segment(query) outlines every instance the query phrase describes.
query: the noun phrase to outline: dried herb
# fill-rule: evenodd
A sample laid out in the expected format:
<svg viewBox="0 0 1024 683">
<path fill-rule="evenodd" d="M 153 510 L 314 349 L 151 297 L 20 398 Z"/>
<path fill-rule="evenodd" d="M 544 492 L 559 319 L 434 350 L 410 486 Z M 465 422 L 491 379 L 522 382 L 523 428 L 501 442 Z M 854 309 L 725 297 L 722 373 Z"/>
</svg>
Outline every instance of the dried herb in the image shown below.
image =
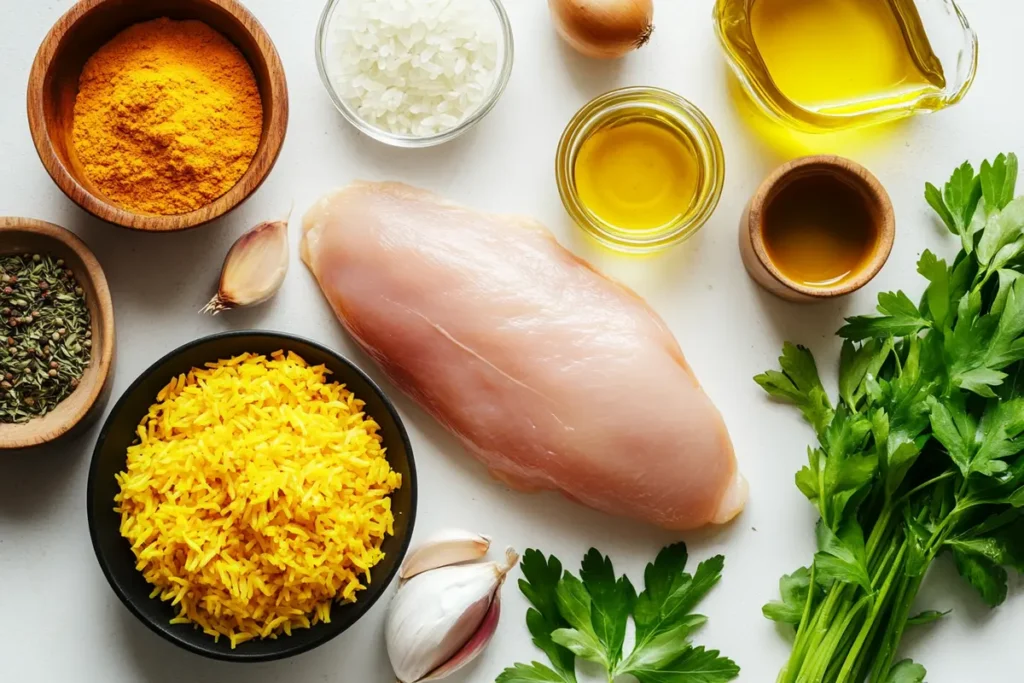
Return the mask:
<svg viewBox="0 0 1024 683">
<path fill-rule="evenodd" d="M 84 292 L 70 268 L 61 260 L 37 254 L 0 256 L 0 423 L 22 423 L 51 411 L 74 391 L 90 361 L 92 342 L 91 322 Z"/>
</svg>

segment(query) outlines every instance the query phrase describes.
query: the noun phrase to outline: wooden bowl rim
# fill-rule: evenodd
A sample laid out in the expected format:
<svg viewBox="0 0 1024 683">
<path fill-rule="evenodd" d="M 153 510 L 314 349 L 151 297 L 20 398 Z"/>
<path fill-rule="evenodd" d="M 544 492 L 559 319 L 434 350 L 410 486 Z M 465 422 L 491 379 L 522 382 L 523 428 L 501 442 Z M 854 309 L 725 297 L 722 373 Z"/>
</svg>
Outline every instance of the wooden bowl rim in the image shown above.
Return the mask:
<svg viewBox="0 0 1024 683">
<path fill-rule="evenodd" d="M 794 159 L 781 165 L 766 177 L 751 199 L 747 224 L 748 233 L 754 253 L 767 272 L 784 287 L 816 299 L 828 299 L 843 296 L 861 288 L 874 278 L 886 262 L 894 245 L 895 231 L 895 214 L 890 196 L 876 176 L 863 166 L 853 160 L 836 155 L 812 155 Z M 864 267 L 851 277 L 835 285 L 823 287 L 815 287 L 804 285 L 785 276 L 769 257 L 764 241 L 763 226 L 763 213 L 768 202 L 779 185 L 797 173 L 807 170 L 823 175 L 840 176 L 849 181 L 879 207 L 880 219 L 876 226 L 877 232 L 876 243 L 871 258 Z"/>
<path fill-rule="evenodd" d="M 113 303 L 104 271 L 93 253 L 81 239 L 63 227 L 42 220 L 18 217 L 0 217 L 0 241 L 4 233 L 21 233 L 39 235 L 60 243 L 72 250 L 85 266 L 85 272 L 72 268 L 79 280 L 86 280 L 95 292 L 101 320 L 92 322 L 101 326 L 103 343 L 97 351 L 94 347 L 91 362 L 97 368 L 90 384 L 83 384 L 65 400 L 70 400 L 78 391 L 87 390 L 86 397 L 80 408 L 61 422 L 49 426 L 50 435 L 33 435 L 11 436 L 8 432 L 14 427 L 19 432 L 24 432 L 27 426 L 41 424 L 52 417 L 52 413 L 36 418 L 24 424 L 0 424 L 0 450 L 12 450 L 32 447 L 49 443 L 63 436 L 85 418 L 94 407 L 102 394 L 111 372 L 115 346 L 115 332 Z"/>
<path fill-rule="evenodd" d="M 365 616 L 398 577 L 404 558 L 408 556 L 415 530 L 419 506 L 419 475 L 413 446 L 406 423 L 396 405 L 380 385 L 352 360 L 338 351 L 310 338 L 279 331 L 254 328 L 213 333 L 187 342 L 162 355 L 138 375 L 119 397 L 105 419 L 92 451 L 86 485 L 87 518 L 91 543 L 102 572 L 111 588 L 129 611 L 150 630 L 169 642 L 198 655 L 221 661 L 249 663 L 281 660 L 316 649 L 349 629 Z M 404 537 L 399 540 L 398 559 L 382 581 L 374 580 L 370 585 L 370 594 L 353 604 L 358 607 L 358 614 L 349 624 L 330 631 L 331 624 L 344 622 L 337 618 L 329 624 L 321 623 L 313 627 L 321 630 L 321 636 L 302 646 L 288 646 L 287 637 L 274 642 L 282 644 L 279 652 L 253 655 L 243 645 L 226 653 L 201 646 L 158 625 L 141 611 L 135 599 L 125 591 L 114 571 L 109 556 L 97 535 L 99 521 L 94 514 L 100 454 L 110 433 L 116 416 L 123 410 L 141 384 L 166 363 L 197 347 L 213 343 L 226 338 L 243 338 L 260 336 L 279 341 L 284 350 L 297 343 L 309 346 L 332 358 L 362 380 L 381 401 L 394 424 L 406 453 L 409 470 L 408 481 L 403 480 L 402 486 L 409 486 L 408 526 Z M 333 375 L 334 381 L 341 381 L 338 375 Z"/>
<path fill-rule="evenodd" d="M 187 230 L 206 224 L 234 209 L 259 188 L 269 175 L 281 152 L 289 118 L 288 92 L 284 68 L 276 47 L 262 24 L 237 0 L 194 0 L 223 9 L 233 16 L 254 40 L 267 64 L 269 75 L 270 122 L 265 125 L 266 131 L 247 170 L 230 190 L 210 203 L 188 213 L 169 215 L 152 215 L 133 212 L 96 196 L 85 188 L 64 165 L 55 152 L 45 119 L 43 86 L 46 75 L 53 66 L 56 50 L 72 27 L 84 16 L 95 8 L 113 0 L 80 0 L 57 20 L 43 40 L 33 61 L 28 85 L 27 104 L 30 129 L 37 152 L 47 172 L 65 195 L 92 215 L 119 226 L 145 232 L 169 232 Z M 254 171 L 257 175 L 247 181 L 247 176 Z M 155 13 L 153 19 L 163 14 Z"/>
</svg>

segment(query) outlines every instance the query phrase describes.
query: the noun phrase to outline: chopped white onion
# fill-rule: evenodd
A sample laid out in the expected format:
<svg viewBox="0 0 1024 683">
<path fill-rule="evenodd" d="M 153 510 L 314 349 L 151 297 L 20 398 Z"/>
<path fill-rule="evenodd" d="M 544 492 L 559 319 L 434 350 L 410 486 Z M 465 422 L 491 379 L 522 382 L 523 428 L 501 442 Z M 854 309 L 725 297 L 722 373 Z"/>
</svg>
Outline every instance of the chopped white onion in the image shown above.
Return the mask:
<svg viewBox="0 0 1024 683">
<path fill-rule="evenodd" d="M 332 19 L 328 55 L 328 73 L 340 97 L 367 123 L 394 134 L 421 137 L 436 135 L 456 127 L 482 106 L 493 88 L 498 72 L 500 22 L 489 0 L 342 0 Z"/>
</svg>

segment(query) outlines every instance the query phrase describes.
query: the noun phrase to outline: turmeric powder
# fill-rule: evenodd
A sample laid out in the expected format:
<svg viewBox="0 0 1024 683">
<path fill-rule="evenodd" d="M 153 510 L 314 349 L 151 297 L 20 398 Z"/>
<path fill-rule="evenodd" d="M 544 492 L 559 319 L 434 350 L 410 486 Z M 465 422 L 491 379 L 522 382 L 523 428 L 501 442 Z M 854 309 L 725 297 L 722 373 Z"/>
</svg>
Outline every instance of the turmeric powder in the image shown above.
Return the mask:
<svg viewBox="0 0 1024 683">
<path fill-rule="evenodd" d="M 165 215 L 185 213 L 205 206 L 231 189 L 249 167 L 261 138 L 263 113 L 260 95 L 252 69 L 241 52 L 222 35 L 204 23 L 162 18 L 130 26 L 99 49 L 84 65 L 74 109 L 73 144 L 86 175 L 106 197 L 134 212 Z"/>
</svg>

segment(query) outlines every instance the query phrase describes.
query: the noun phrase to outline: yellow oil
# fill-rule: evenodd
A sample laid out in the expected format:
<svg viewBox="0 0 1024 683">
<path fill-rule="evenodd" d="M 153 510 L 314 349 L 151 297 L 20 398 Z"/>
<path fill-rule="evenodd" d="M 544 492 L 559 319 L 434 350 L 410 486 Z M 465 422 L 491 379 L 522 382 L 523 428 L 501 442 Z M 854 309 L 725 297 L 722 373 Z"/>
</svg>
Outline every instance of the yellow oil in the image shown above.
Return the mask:
<svg viewBox="0 0 1024 683">
<path fill-rule="evenodd" d="M 637 117 L 614 123 L 598 129 L 581 144 L 574 166 L 574 181 L 580 202 L 600 220 L 621 230 L 636 231 L 657 231 L 678 221 L 690 210 L 697 192 L 700 176 L 697 155 L 688 136 L 668 123 L 657 119 Z"/>
<path fill-rule="evenodd" d="M 777 121 L 764 115 L 764 111 L 753 101 L 735 76 L 730 74 L 727 84 L 727 91 L 729 100 L 742 124 L 742 132 L 746 134 L 745 142 L 755 147 L 759 153 L 779 164 L 797 157 L 818 154 L 834 154 L 855 158 L 872 150 L 885 149 L 901 142 L 905 137 L 908 118 L 896 119 L 883 122 L 878 125 L 824 130 L 814 130 L 778 125 Z"/>
<path fill-rule="evenodd" d="M 805 128 L 825 129 L 865 123 L 865 119 L 884 120 L 912 113 L 914 109 L 929 110 L 940 107 L 947 84 L 940 61 L 934 54 L 914 0 L 718 0 L 716 11 L 719 34 L 733 64 L 759 103 L 785 120 Z"/>
</svg>

